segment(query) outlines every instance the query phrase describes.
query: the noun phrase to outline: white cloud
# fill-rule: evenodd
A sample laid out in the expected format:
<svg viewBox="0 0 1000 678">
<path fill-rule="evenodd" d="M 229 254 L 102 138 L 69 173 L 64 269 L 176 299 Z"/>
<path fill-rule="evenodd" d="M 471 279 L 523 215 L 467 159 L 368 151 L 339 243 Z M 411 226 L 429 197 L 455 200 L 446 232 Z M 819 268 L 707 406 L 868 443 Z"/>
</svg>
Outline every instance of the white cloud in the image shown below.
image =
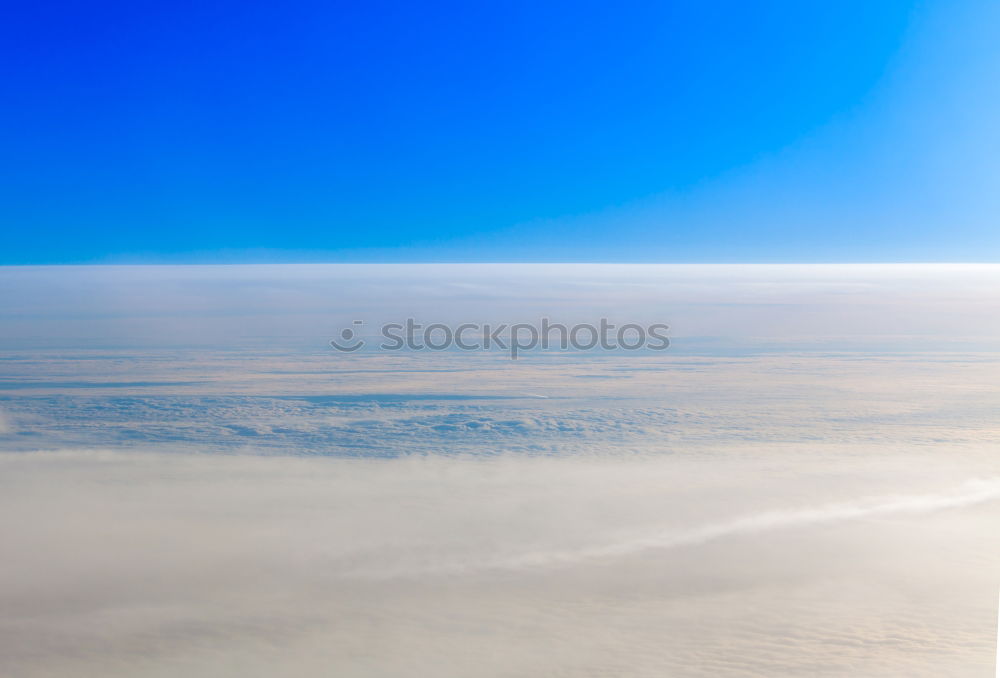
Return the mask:
<svg viewBox="0 0 1000 678">
<path fill-rule="evenodd" d="M 23 347 L 3 355 L 0 442 L 0 675 L 125 677 L 323 675 L 491 678 L 505 676 L 929 676 L 986 674 L 992 661 L 999 552 L 995 487 L 963 484 L 995 477 L 1000 364 L 995 353 L 956 353 L 976 342 L 995 350 L 1000 268 L 993 266 L 710 266 L 280 267 L 163 267 L 0 270 L 0 317 L 7 340 Z M 793 347 L 795 351 L 672 350 L 656 355 L 532 355 L 516 362 L 485 354 L 332 354 L 324 344 L 345 319 L 419 314 L 444 320 L 531 319 L 554 308 L 571 320 L 609 313 L 671 322 L 678 336 L 730 336 L 739 347 Z M 229 343 L 253 338 L 264 344 L 238 350 Z M 199 352 L 177 347 L 191 340 L 212 346 Z M 73 349 L 41 349 L 50 340 Z"/>
<path fill-rule="evenodd" d="M 942 460 L 870 454 L 863 463 L 844 463 L 831 456 L 787 458 L 762 450 L 707 459 L 680 455 L 424 456 L 377 460 L 174 454 L 67 452 L 0 455 L 0 529 L 5 555 L 0 581 L 0 673 L 21 676 L 317 675 L 400 676 L 630 675 L 635 676 L 911 676 L 978 675 L 991 666 L 1000 548 L 994 538 L 999 506 L 975 488 L 955 489 L 985 468 L 973 455 Z M 452 567 L 464 563 L 510 563 L 535 553 L 576 554 L 551 567 L 522 562 L 515 568 Z"/>
<path fill-rule="evenodd" d="M 0 271 L 0 311 L 6 347 L 26 347 L 243 345 L 326 348 L 326 342 L 355 319 L 365 320 L 369 329 L 413 317 L 424 322 L 537 322 L 542 315 L 563 322 L 594 322 L 603 315 L 617 322 L 666 322 L 676 338 L 721 337 L 734 344 L 827 345 L 840 348 L 874 343 L 922 348 L 971 342 L 992 348 L 1000 334 L 1000 320 L 994 312 L 1000 292 L 1000 266 L 931 264 L 863 265 L 616 265 L 605 264 L 507 265 L 446 265 L 345 265 L 9 267 Z"/>
</svg>

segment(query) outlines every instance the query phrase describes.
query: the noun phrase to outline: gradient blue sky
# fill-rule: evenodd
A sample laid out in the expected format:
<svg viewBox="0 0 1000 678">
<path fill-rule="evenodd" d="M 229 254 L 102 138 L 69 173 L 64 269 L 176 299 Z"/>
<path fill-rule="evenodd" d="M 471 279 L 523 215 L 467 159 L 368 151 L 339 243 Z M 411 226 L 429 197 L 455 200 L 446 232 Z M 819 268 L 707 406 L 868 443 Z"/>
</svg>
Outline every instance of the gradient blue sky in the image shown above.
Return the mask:
<svg viewBox="0 0 1000 678">
<path fill-rule="evenodd" d="M 0 263 L 319 261 L 748 261 L 997 261 L 1000 257 L 1000 4 L 987 2 L 847 2 L 588 3 L 287 3 L 282 6 L 222 2 L 17 4 L 8 8 L 0 34 L 0 194 L 4 232 Z"/>
</svg>

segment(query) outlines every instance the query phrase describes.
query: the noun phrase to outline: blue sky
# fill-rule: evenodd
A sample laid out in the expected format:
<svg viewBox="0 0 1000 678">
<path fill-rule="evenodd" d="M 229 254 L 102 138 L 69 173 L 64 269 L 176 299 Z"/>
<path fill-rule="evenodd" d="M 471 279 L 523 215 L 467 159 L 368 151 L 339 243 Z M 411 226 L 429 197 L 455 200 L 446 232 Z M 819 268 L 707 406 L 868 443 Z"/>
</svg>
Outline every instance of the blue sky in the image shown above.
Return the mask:
<svg viewBox="0 0 1000 678">
<path fill-rule="evenodd" d="M 1 36 L 0 167 L 5 242 L 0 263 L 346 261 L 661 261 L 665 262 L 996 261 L 1000 256 L 1000 131 L 999 8 L 989 2 L 885 2 L 557 3 L 289 3 L 282 7 L 237 3 L 84 4 L 22 5 L 7 11 Z"/>
</svg>

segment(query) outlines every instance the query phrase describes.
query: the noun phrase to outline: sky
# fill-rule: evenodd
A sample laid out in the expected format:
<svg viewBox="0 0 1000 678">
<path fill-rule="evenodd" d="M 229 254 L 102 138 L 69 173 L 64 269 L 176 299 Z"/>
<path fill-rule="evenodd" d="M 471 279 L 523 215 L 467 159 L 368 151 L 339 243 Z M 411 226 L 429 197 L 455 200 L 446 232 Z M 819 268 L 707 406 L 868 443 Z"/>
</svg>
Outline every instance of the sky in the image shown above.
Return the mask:
<svg viewBox="0 0 1000 678">
<path fill-rule="evenodd" d="M 771 262 L 996 261 L 1000 253 L 1000 131 L 1000 62 L 993 47 L 1000 36 L 1000 11 L 995 3 L 973 0 L 937 3 L 888 0 L 881 2 L 560 3 L 288 3 L 20 4 L 9 9 L 0 31 L 0 194 L 4 235 L 0 264 L 111 263 L 458 261 Z"/>
<path fill-rule="evenodd" d="M 0 675 L 116 678 L 237 675 L 454 676 L 931 676 L 986 675 L 996 662 L 1000 412 L 1000 229 L 1000 4 L 983 0 L 845 2 L 255 2 L 87 3 L 73 1 L 12 5 L 0 23 L 0 540 Z M 670 350 L 464 350 L 394 350 L 380 346 L 380 324 L 539 324 L 669 326 Z M 354 353 L 332 349 L 335 337 L 369 342 Z"/>
</svg>

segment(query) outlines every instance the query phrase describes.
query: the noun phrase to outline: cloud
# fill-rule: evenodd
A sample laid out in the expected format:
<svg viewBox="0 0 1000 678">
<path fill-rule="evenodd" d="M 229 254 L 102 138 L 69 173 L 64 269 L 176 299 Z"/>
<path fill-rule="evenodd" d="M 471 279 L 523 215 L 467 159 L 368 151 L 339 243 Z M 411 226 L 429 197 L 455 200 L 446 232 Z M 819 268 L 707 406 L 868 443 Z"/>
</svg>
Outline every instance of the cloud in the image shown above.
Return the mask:
<svg viewBox="0 0 1000 678">
<path fill-rule="evenodd" d="M 707 525 L 684 531 L 672 531 L 610 544 L 588 547 L 573 551 L 545 551 L 522 554 L 502 560 L 467 563 L 442 564 L 432 569 L 409 574 L 458 574 L 478 570 L 523 570 L 566 567 L 586 561 L 629 557 L 649 551 L 700 545 L 726 538 L 752 536 L 771 531 L 824 525 L 894 514 L 918 514 L 970 506 L 1000 500 L 1000 478 L 970 481 L 954 491 L 938 494 L 892 497 L 842 504 L 835 504 L 791 511 L 775 511 L 741 517 L 725 522 Z"/>
<path fill-rule="evenodd" d="M 1000 568 L 995 491 L 999 362 L 995 353 L 953 353 L 960 335 L 995 348 L 998 266 L 663 267 L 158 267 L 0 270 L 0 318 L 15 349 L 4 354 L 0 406 L 8 422 L 0 434 L 0 675 L 97 677 L 332 675 L 498 678 L 508 676 L 928 676 L 985 674 L 993 661 L 997 572 Z M 555 308 L 574 320 L 609 311 L 683 326 L 682 336 L 736 337 L 656 355 L 533 354 L 515 363 L 495 354 L 331 354 L 324 342 L 360 309 L 393 317 L 445 313 L 441 321 L 533 318 Z M 73 349 L 43 349 L 48 337 Z M 211 344 L 203 350 L 180 349 L 190 341 Z M 265 346 L 233 346 L 253 336 Z"/>
<path fill-rule="evenodd" d="M 962 485 L 984 467 L 973 453 L 906 464 L 907 455 L 871 456 L 842 465 L 844 455 L 798 455 L 794 465 L 766 451 L 715 456 L 601 453 L 542 456 L 421 455 L 374 459 L 144 453 L 76 451 L 0 454 L 0 532 L 5 554 L 0 580 L 0 673 L 28 678 L 51 675 L 148 677 L 233 675 L 468 676 L 556 675 L 703 676 L 977 675 L 990 669 L 994 645 L 996 571 L 1000 571 L 995 484 Z M 507 563 L 507 568 L 451 567 L 455 564 Z"/>
<path fill-rule="evenodd" d="M 768 354 L 718 358 L 699 356 L 539 356 L 514 363 L 500 356 L 439 354 L 399 357 L 368 355 L 340 364 L 323 355 L 286 353 L 260 355 L 249 351 L 207 351 L 188 359 L 155 351 L 128 354 L 98 351 L 77 362 L 55 356 L 17 355 L 4 362 L 7 373 L 34 375 L 38 388 L 4 393 L 0 383 L 0 406 L 22 431 L 6 435 L 3 448 L 109 447 L 201 451 L 257 450 L 265 453 L 392 456 L 415 453 L 580 452 L 603 450 L 704 453 L 736 446 L 806 446 L 811 450 L 905 446 L 922 451 L 989 446 L 1000 442 L 994 415 L 1000 400 L 994 385 L 1000 377 L 1000 362 L 995 354 Z M 164 374 L 175 374 L 174 385 L 103 389 L 64 389 L 59 386 L 71 368 L 81 381 L 94 382 L 127 373 L 144 382 L 162 383 Z M 200 373 L 202 381 L 182 379 L 188 372 Z"/>
<path fill-rule="evenodd" d="M 873 345 L 916 348 L 978 345 L 991 350 L 1000 334 L 1000 321 L 993 312 L 1000 287 L 1000 266 L 987 264 L 671 265 L 555 264 L 314 265 L 10 267 L 0 270 L 0 319 L 4 326 L 3 347 L 32 350 L 42 347 L 141 347 L 238 346 L 328 349 L 328 340 L 360 318 L 375 338 L 380 324 L 414 318 L 423 323 L 536 322 L 545 315 L 560 323 L 597 322 L 603 315 L 615 323 L 668 323 L 680 346 L 714 346 L 711 340 L 724 340 L 726 346 L 824 346 L 838 350 Z"/>
</svg>

